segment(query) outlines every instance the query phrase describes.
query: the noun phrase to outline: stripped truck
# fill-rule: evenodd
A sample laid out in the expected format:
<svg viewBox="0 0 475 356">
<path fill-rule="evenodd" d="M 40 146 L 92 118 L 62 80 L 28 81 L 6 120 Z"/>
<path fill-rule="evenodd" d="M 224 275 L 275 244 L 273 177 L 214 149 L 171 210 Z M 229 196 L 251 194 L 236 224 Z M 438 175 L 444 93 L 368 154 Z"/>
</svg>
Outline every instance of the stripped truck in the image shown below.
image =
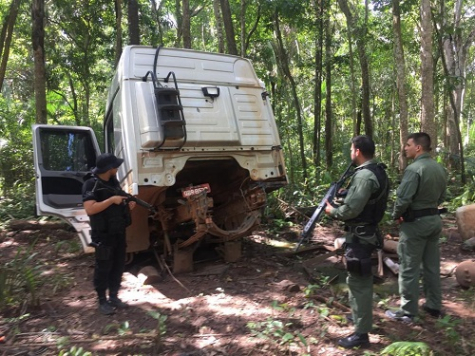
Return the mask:
<svg viewBox="0 0 475 356">
<path fill-rule="evenodd" d="M 153 212 L 137 206 L 132 212 L 132 223 L 127 229 L 127 251 L 131 260 L 136 253 L 153 249 L 156 255 L 168 257 L 175 272 L 192 270 L 193 252 L 202 244 L 219 244 L 226 260 L 237 260 L 240 254 L 240 239 L 251 232 L 259 222 L 265 206 L 268 193 L 287 185 L 287 176 L 281 144 L 268 93 L 256 74 L 250 61 L 237 56 L 191 50 L 133 45 L 124 48 L 108 93 L 104 122 L 104 152 L 110 152 L 125 160 L 118 171 L 118 178 L 124 191 L 154 206 Z M 83 208 L 81 190 L 84 179 L 94 166 L 100 150 L 94 131 L 88 127 L 53 125 L 33 125 L 34 163 L 36 174 L 36 206 L 38 215 L 52 215 L 62 218 L 72 225 L 78 233 L 85 251 L 92 253 L 89 220 Z"/>
</svg>

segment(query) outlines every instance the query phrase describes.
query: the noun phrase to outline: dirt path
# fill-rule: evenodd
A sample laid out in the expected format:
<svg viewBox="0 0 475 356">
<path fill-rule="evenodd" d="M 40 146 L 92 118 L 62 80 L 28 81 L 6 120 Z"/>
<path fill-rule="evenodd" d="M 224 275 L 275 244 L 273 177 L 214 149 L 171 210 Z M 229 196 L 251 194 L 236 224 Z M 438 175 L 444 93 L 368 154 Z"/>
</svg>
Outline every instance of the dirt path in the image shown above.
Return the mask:
<svg viewBox="0 0 475 356">
<path fill-rule="evenodd" d="M 103 316 L 98 313 L 91 282 L 94 262 L 92 256 L 79 253 L 76 234 L 57 227 L 3 232 L 0 236 L 0 261 L 10 261 L 22 253 L 29 253 L 45 281 L 38 289 L 39 307 L 21 310 L 22 301 L 16 300 L 17 307 L 4 310 L 0 319 L 1 355 L 56 355 L 63 354 L 84 356 L 88 350 L 93 355 L 211 355 L 364 355 L 377 355 L 385 347 L 396 341 L 424 341 L 438 355 L 475 355 L 475 342 L 471 336 L 475 320 L 475 306 L 473 291 L 460 288 L 452 275 L 443 278 L 445 320 L 435 320 L 422 313 L 416 323 L 409 326 L 390 321 L 384 317 L 385 308 L 398 306 L 396 277 L 388 269 L 375 286 L 374 331 L 371 335 L 371 347 L 365 350 L 345 350 L 337 347 L 336 340 L 352 332 L 352 327 L 346 322 L 347 300 L 344 269 L 339 256 L 329 252 L 335 238 L 341 234 L 337 227 L 326 228 L 320 227 L 315 230 L 313 242 L 328 246 L 304 253 L 287 256 L 282 252 L 288 241 L 294 243 L 299 232 L 289 230 L 278 234 L 259 230 L 243 242 L 243 258 L 237 263 L 227 264 L 218 259 L 197 263 L 193 273 L 175 276 L 165 274 L 155 285 L 143 285 L 141 280 L 131 273 L 126 272 L 120 296 L 130 307 L 111 316 Z M 473 256 L 459 251 L 461 242 L 452 221 L 446 222 L 442 248 L 442 271 L 449 272 L 460 262 Z M 28 246 L 36 240 L 34 249 L 28 252 Z M 83 352 L 73 351 L 82 346 Z M 161 330 L 161 337 L 157 337 L 157 330 Z"/>
</svg>

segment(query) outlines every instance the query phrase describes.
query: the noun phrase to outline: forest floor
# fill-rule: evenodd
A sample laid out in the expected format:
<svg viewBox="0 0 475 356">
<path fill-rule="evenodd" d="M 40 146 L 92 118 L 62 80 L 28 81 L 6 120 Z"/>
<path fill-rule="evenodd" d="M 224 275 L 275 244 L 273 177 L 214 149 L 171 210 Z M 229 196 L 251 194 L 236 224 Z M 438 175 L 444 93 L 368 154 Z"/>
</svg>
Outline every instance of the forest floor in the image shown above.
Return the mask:
<svg viewBox="0 0 475 356">
<path fill-rule="evenodd" d="M 425 342 L 436 355 L 474 355 L 475 301 L 472 288 L 467 290 L 458 285 L 453 270 L 460 262 L 472 258 L 474 253 L 463 252 L 460 248 L 462 241 L 452 218 L 446 218 L 441 246 L 442 262 L 443 309 L 446 314 L 445 318 L 435 319 L 422 312 L 414 323 L 408 325 L 389 320 L 384 315 L 385 310 L 398 305 L 397 278 L 389 269 L 385 269 L 383 278 L 375 278 L 374 329 L 370 336 L 371 346 L 365 349 L 349 350 L 338 347 L 337 340 L 352 333 L 354 327 L 346 321 L 345 314 L 349 312 L 344 268 L 341 256 L 332 252 L 334 239 L 343 235 L 338 225 L 316 226 L 311 245 L 305 245 L 298 254 L 291 253 L 299 236 L 300 225 L 276 230 L 263 225 L 243 241 L 242 258 L 236 263 L 226 263 L 218 257 L 196 262 L 192 273 L 176 275 L 166 273 L 153 285 L 144 285 L 142 279 L 130 272 L 125 273 L 120 298 L 131 306 L 110 316 L 99 315 L 91 281 L 94 263 L 93 256 L 79 251 L 76 233 L 55 224 L 38 225 L 34 222 L 27 223 L 27 228 L 6 229 L 0 233 L 0 266 L 23 255 L 41 274 L 41 282 L 35 291 L 36 308 L 30 301 L 14 300 L 0 315 L 0 355 L 172 355 L 176 356 L 221 355 L 380 355 L 384 348 L 396 341 Z M 395 238 L 397 229 L 384 232 Z M 410 355 L 426 355 L 421 352 Z"/>
</svg>

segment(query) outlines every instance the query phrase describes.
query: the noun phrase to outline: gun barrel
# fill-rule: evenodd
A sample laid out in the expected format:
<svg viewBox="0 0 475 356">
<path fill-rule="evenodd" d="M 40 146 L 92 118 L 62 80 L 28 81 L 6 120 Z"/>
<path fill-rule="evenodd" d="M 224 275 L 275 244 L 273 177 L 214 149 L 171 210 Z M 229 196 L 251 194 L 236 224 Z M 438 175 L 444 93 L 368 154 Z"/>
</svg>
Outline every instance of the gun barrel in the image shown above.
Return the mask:
<svg viewBox="0 0 475 356">
<path fill-rule="evenodd" d="M 303 242 L 307 240 L 309 233 L 313 230 L 315 225 L 321 218 L 326 206 L 326 202 L 332 203 L 333 200 L 347 178 L 349 177 L 351 168 L 353 167 L 353 163 L 351 163 L 337 182 L 332 183 L 330 187 L 312 215 L 310 219 L 304 227 L 301 235 L 301 239 L 295 249 L 296 252 L 299 249 Z"/>
</svg>

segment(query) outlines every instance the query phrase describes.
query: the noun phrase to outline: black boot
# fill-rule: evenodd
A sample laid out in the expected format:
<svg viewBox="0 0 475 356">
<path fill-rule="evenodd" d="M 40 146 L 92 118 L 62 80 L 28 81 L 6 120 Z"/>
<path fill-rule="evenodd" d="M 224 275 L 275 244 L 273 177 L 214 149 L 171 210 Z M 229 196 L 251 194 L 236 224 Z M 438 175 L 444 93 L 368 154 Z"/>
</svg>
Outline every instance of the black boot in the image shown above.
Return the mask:
<svg viewBox="0 0 475 356">
<path fill-rule="evenodd" d="M 128 304 L 125 303 L 119 299 L 117 295 L 113 294 L 115 295 L 110 295 L 109 302 L 111 306 L 116 308 L 119 309 L 125 309 L 129 307 Z"/>
<path fill-rule="evenodd" d="M 356 347 L 364 347 L 369 345 L 369 341 L 368 334 L 366 333 L 353 333 L 353 334 L 345 338 L 341 339 L 338 341 L 338 345 L 348 349 Z"/>
<path fill-rule="evenodd" d="M 101 314 L 106 315 L 111 315 L 115 313 L 113 306 L 108 302 L 106 298 L 103 298 L 99 299 L 99 310 Z"/>
<path fill-rule="evenodd" d="M 427 307 L 424 303 L 423 308 L 423 310 L 430 315 L 435 318 L 443 317 L 444 316 L 441 310 L 435 309 L 434 309 Z"/>
</svg>

